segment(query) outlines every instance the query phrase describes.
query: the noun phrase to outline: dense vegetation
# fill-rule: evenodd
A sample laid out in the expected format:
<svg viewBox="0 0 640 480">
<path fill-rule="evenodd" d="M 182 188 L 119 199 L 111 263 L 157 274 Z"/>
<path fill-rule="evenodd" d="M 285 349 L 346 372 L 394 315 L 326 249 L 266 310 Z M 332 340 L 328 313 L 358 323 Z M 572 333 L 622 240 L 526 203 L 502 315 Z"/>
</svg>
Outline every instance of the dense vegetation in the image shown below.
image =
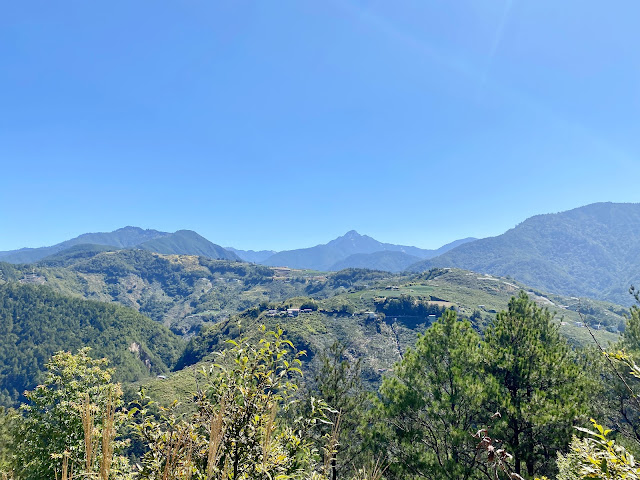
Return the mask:
<svg viewBox="0 0 640 480">
<path fill-rule="evenodd" d="M 95 355 L 107 357 L 117 369 L 117 380 L 130 381 L 165 372 L 174 364 L 182 348 L 181 341 L 164 327 L 132 310 L 125 307 L 63 296 L 43 286 L 12 284 L 0 285 L 0 405 L 13 405 L 26 389 L 31 389 L 41 380 L 45 364 L 54 352 L 61 350 L 74 350 L 90 345 L 94 350 Z"/>
<path fill-rule="evenodd" d="M 575 426 L 587 426 L 590 415 L 615 429 L 605 436 L 633 453 L 640 438 L 640 423 L 635 399 L 622 381 L 640 353 L 640 310 L 584 299 L 574 299 L 530 289 L 514 280 L 445 268 L 409 275 L 353 268 L 327 274 L 210 259 L 79 244 L 33 265 L 0 264 L 0 401 L 8 406 L 25 401 L 21 411 L 0 411 L 0 468 L 10 468 L 17 479 L 89 476 L 108 478 L 176 478 L 459 479 L 553 476 L 565 480 L 584 467 L 584 452 L 607 456 L 593 437 L 572 441 Z M 596 353 L 581 348 L 592 340 L 582 322 L 592 326 L 594 336 L 610 349 L 624 331 L 620 345 L 629 353 L 612 356 L 617 372 Z M 190 336 L 187 347 L 158 322 Z M 116 372 L 105 371 L 101 356 L 108 357 Z M 58 350 L 78 351 L 56 354 L 44 375 L 44 363 Z M 142 384 L 150 397 L 134 395 Z M 79 297 L 107 300 L 112 304 L 87 301 Z M 129 305 L 157 321 L 115 303 Z M 18 395 L 31 388 L 26 400 Z M 630 317 L 625 331 L 624 313 Z"/>
<path fill-rule="evenodd" d="M 338 479 L 532 479 L 544 476 L 561 480 L 589 478 L 613 479 L 635 478 L 639 471 L 630 455 L 640 447 L 632 429 L 610 432 L 596 424 L 587 430 L 589 416 L 596 416 L 614 424 L 638 427 L 638 409 L 618 410 L 621 384 L 630 389 L 636 386 L 628 371 L 640 376 L 634 358 L 639 355 L 640 308 L 630 311 L 628 332 L 620 345 L 629 352 L 612 354 L 605 360 L 599 352 L 572 350 L 547 312 L 521 291 L 497 317 L 483 338 L 452 310 L 448 310 L 422 334 L 383 382 L 378 393 L 367 397 L 359 380 L 359 362 L 348 361 L 346 349 L 335 343 L 325 351 L 314 379 L 301 377 L 300 354 L 281 332 L 255 331 L 255 340 L 239 339 L 214 364 L 203 369 L 186 409 L 158 405 L 143 395 L 127 406 L 103 361 L 92 360 L 85 349 L 74 355 L 59 352 L 49 363 L 44 383 L 29 393 L 20 414 L 4 411 L 0 417 L 0 465 L 17 479 L 90 477 L 128 479 Z M 586 436 L 577 439 L 578 430 L 580 426 Z"/>
<path fill-rule="evenodd" d="M 526 284 L 543 290 L 568 295 L 584 296 L 629 305 L 628 289 L 630 284 L 639 283 L 640 259 L 635 253 L 640 250 L 640 204 L 627 204 L 598 203 L 556 214 L 533 216 L 502 235 L 462 245 L 439 256 L 414 265 L 409 269 L 417 272 L 435 267 L 456 267 L 501 276 L 509 275 Z"/>
<path fill-rule="evenodd" d="M 46 284 L 62 293 L 82 296 L 89 299 L 115 302 L 131 307 L 171 328 L 177 333 L 182 334 L 196 331 L 202 322 L 215 320 L 243 310 L 266 298 L 282 299 L 296 294 L 304 286 L 295 283 L 273 282 L 274 273 L 270 268 L 237 262 L 215 260 L 203 257 L 161 255 L 143 250 L 91 248 L 78 246 L 47 258 L 35 265 L 13 265 L 0 263 L 0 280 Z"/>
</svg>

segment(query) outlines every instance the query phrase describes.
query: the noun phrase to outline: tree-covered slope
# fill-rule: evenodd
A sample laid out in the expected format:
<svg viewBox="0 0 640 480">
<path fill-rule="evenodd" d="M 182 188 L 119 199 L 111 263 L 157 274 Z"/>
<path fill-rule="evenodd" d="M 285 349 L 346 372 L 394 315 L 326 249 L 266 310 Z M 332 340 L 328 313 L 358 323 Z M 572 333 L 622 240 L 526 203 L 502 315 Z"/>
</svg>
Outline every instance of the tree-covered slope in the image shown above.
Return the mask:
<svg viewBox="0 0 640 480">
<path fill-rule="evenodd" d="M 410 266 L 411 271 L 423 271 L 435 267 L 455 267 L 502 276 L 509 275 L 530 286 L 558 293 L 604 299 L 627 305 L 632 300 L 628 293 L 629 286 L 640 282 L 640 204 L 599 203 L 556 214 L 540 215 L 532 217 L 502 235 L 462 245 L 442 255 Z"/>
<path fill-rule="evenodd" d="M 14 403 L 26 389 L 31 389 L 40 381 L 44 366 L 54 352 L 62 350 L 74 351 L 85 346 L 91 346 L 95 357 L 107 357 L 116 369 L 117 379 L 125 381 L 132 381 L 163 372 L 173 365 L 180 354 L 182 347 L 181 340 L 164 327 L 133 310 L 117 305 L 83 300 L 62 295 L 44 286 L 9 283 L 0 286 L 0 404 L 8 405 Z"/>
<path fill-rule="evenodd" d="M 150 381 L 150 391 L 167 402 L 178 392 L 182 395 L 195 389 L 192 370 L 183 368 L 202 361 L 216 361 L 215 352 L 228 347 L 226 340 L 259 335 L 259 324 L 274 329 L 279 326 L 294 344 L 307 352 L 304 362 L 305 377 L 313 379 L 313 371 L 319 367 L 318 355 L 338 340 L 347 346 L 347 357 L 353 361 L 360 359 L 365 380 L 372 386 L 378 384 L 382 378 L 416 341 L 417 333 L 421 333 L 446 309 L 455 308 L 460 316 L 471 320 L 476 329 L 483 330 L 494 321 L 496 312 L 506 309 L 511 298 L 523 289 L 535 303 L 550 310 L 561 333 L 574 345 L 592 345 L 592 338 L 580 322 L 584 319 L 591 325 L 596 336 L 604 346 L 618 339 L 617 330 L 624 327 L 624 313 L 629 311 L 620 306 L 584 299 L 577 301 L 570 298 L 533 291 L 526 286 L 505 278 L 492 277 L 461 270 L 438 269 L 419 275 L 396 275 L 354 269 L 336 273 L 326 279 L 338 285 L 334 295 L 313 300 L 306 296 L 258 306 L 215 324 L 208 325 L 189 341 L 176 367 L 183 370 L 170 374 L 168 381 Z M 289 317 L 287 309 L 303 307 L 311 309 Z M 577 310 L 583 311 L 583 318 L 578 315 Z"/>
<path fill-rule="evenodd" d="M 118 248 L 106 245 L 92 244 L 79 244 L 43 258 L 37 262 L 40 266 L 55 267 L 63 267 L 72 265 L 84 259 L 92 258 L 99 253 L 106 252 L 112 252 L 118 250 Z"/>
<path fill-rule="evenodd" d="M 311 284 L 295 271 L 277 271 L 268 267 L 233 261 L 225 261 L 193 256 L 163 255 L 139 249 L 105 250 L 90 247 L 78 246 L 73 249 L 46 258 L 40 263 L 25 265 L 13 265 L 0 262 L 0 282 L 18 282 L 47 285 L 61 293 L 106 302 L 116 302 L 135 309 L 181 334 L 191 334 L 198 329 L 201 323 L 223 319 L 266 300 L 280 300 L 303 293 Z"/>
</svg>

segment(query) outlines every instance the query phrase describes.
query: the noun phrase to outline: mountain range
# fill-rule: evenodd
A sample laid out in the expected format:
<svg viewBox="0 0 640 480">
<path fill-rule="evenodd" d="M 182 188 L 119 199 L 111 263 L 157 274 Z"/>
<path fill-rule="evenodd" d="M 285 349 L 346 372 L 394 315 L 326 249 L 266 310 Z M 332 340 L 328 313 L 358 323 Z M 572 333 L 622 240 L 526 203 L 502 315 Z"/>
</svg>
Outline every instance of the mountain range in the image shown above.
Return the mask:
<svg viewBox="0 0 640 480">
<path fill-rule="evenodd" d="M 271 250 L 262 250 L 258 251 L 250 250 L 242 250 L 236 249 L 232 247 L 224 247 L 228 250 L 234 253 L 239 256 L 242 260 L 253 263 L 260 263 L 278 252 Z"/>
<path fill-rule="evenodd" d="M 129 226 L 111 232 L 87 233 L 52 246 L 36 248 L 24 248 L 12 251 L 0 252 L 0 261 L 16 264 L 40 262 L 54 255 L 57 261 L 61 252 L 76 256 L 82 250 L 86 252 L 92 251 L 100 246 L 115 249 L 140 249 L 162 254 L 195 255 L 213 259 L 244 261 L 271 266 L 279 266 L 326 271 L 334 271 L 352 267 L 375 269 L 393 272 L 399 272 L 422 259 L 428 259 L 443 253 L 459 245 L 476 239 L 470 238 L 455 241 L 436 250 L 429 250 L 416 247 L 383 243 L 353 230 L 325 244 L 312 247 L 278 252 L 271 250 L 241 250 L 230 247 L 224 248 L 210 241 L 193 231 L 181 230 L 171 233 Z"/>
<path fill-rule="evenodd" d="M 88 233 L 50 247 L 28 248 L 0 253 L 0 262 L 15 263 L 31 263 L 45 260 L 53 255 L 56 263 L 67 257 L 79 258 L 101 249 L 140 249 L 163 254 L 198 255 L 206 258 L 238 261 L 242 260 L 267 266 L 324 271 L 337 271 L 347 268 L 364 268 L 394 272 L 408 271 L 421 272 L 437 267 L 453 267 L 494 275 L 512 277 L 535 288 L 568 295 L 585 296 L 629 305 L 633 298 L 627 293 L 631 284 L 640 286 L 640 204 L 598 203 L 559 213 L 533 216 L 501 235 L 485 239 L 465 238 L 432 250 L 380 242 L 353 230 L 327 243 L 306 248 L 277 252 L 269 250 L 253 251 L 222 247 L 189 230 L 182 230 L 172 233 L 129 227 L 106 233 Z"/>
<path fill-rule="evenodd" d="M 383 243 L 354 231 L 320 246 L 283 252 L 227 250 L 188 230 L 171 233 L 128 227 L 108 233 L 90 233 L 50 247 L 0 253 L 0 404 L 14 404 L 22 390 L 38 383 L 44 362 L 53 351 L 91 345 L 97 354 L 109 357 L 125 380 L 145 379 L 178 364 L 184 367 L 207 357 L 226 340 L 261 323 L 282 327 L 295 344 L 308 351 L 310 360 L 335 340 L 352 342 L 363 361 L 365 377 L 374 383 L 394 364 L 437 313 L 452 307 L 480 328 L 492 323 L 495 313 L 505 308 L 511 296 L 521 290 L 554 313 L 565 336 L 579 346 L 590 340 L 582 321 L 592 326 L 603 343 L 615 341 L 617 333 L 625 328 L 626 308 L 577 296 L 613 300 L 628 305 L 633 298 L 627 293 L 630 284 L 640 284 L 640 205 L 601 203 L 555 214 L 533 216 L 500 236 L 478 240 L 464 239 L 434 250 Z M 263 263 L 273 262 L 273 267 L 238 260 L 247 253 Z M 40 256 L 37 262 L 13 264 L 3 260 L 23 260 Z M 183 355 L 182 338 L 193 339 Z M 414 310 L 421 305 L 430 308 L 419 315 Z M 312 269 L 340 270 L 335 272 L 317 272 Z"/>
<path fill-rule="evenodd" d="M 410 265 L 421 259 L 431 258 L 447 251 L 461 244 L 473 241 L 474 237 L 455 241 L 436 250 L 429 250 L 411 246 L 406 246 L 380 242 L 366 235 L 361 235 L 353 229 L 344 235 L 324 244 L 312 247 L 279 252 L 260 262 L 265 265 L 272 266 L 286 266 L 292 268 L 303 268 L 324 271 L 333 271 L 351 267 L 362 267 L 375 269 L 386 266 L 386 268 L 379 268 L 390 271 L 401 271 Z"/>
<path fill-rule="evenodd" d="M 240 256 L 209 241 L 195 232 L 188 230 L 181 230 L 171 233 L 129 226 L 111 232 L 87 233 L 52 246 L 36 248 L 23 248 L 19 250 L 0 252 L 0 261 L 16 264 L 25 263 L 32 263 L 79 245 L 99 245 L 117 248 L 136 248 L 164 254 L 199 255 L 214 259 L 235 260 L 240 260 Z"/>
</svg>

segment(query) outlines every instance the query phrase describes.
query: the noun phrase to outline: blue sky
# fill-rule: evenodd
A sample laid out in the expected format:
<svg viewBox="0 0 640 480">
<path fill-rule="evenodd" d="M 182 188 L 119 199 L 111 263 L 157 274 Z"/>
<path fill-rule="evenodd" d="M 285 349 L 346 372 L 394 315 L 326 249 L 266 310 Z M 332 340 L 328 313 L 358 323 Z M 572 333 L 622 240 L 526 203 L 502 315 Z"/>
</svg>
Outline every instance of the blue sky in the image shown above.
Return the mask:
<svg viewBox="0 0 640 480">
<path fill-rule="evenodd" d="M 640 1 L 607 2 L 583 0 L 375 1 L 371 0 L 185 1 L 25 1 L 0 5 L 0 250 L 53 244 L 85 232 L 108 231 L 127 225 L 170 231 L 191 228 L 218 244 L 240 248 L 286 249 L 323 243 L 353 228 L 383 241 L 431 248 L 462 237 L 498 235 L 533 214 L 561 211 L 597 201 L 640 202 L 640 28 Z"/>
</svg>

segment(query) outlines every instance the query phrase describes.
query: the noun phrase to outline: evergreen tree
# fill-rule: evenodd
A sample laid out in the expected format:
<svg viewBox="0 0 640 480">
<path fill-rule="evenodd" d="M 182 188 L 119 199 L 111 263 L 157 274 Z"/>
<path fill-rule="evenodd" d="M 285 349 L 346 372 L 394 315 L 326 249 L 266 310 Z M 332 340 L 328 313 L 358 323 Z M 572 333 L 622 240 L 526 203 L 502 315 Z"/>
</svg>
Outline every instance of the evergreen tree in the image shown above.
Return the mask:
<svg viewBox="0 0 640 480">
<path fill-rule="evenodd" d="M 554 469 L 554 462 L 557 453 L 566 450 L 574 431 L 572 427 L 586 414 L 588 393 L 584 373 L 575 360 L 574 355 L 568 344 L 559 334 L 557 326 L 552 323 L 552 315 L 529 299 L 524 291 L 517 298 L 513 297 L 509 303 L 508 310 L 498 313 L 495 324 L 488 329 L 485 336 L 485 360 L 488 372 L 495 378 L 494 407 L 502 414 L 493 436 L 505 440 L 508 451 L 513 454 L 515 473 L 520 474 L 524 471 L 530 476 L 547 474 Z"/>
<path fill-rule="evenodd" d="M 634 444 L 637 449 L 640 444 L 640 402 L 637 395 L 631 392 L 640 392 L 640 379 L 634 376 L 629 376 L 629 367 L 623 362 L 614 362 L 606 361 L 601 358 L 600 378 L 604 387 L 602 396 L 607 410 L 600 415 L 608 417 L 607 424 Z M 633 362 L 640 363 L 640 308 L 638 304 L 632 306 L 626 317 L 626 326 L 621 340 L 615 348 L 625 352 Z M 639 303 L 638 292 L 633 286 L 631 292 Z"/>
<path fill-rule="evenodd" d="M 0 407 L 0 475 L 7 470 L 9 470 L 12 456 L 14 451 L 14 441 L 13 434 L 18 423 L 18 418 L 17 414 L 14 410 L 3 407 Z"/>
<path fill-rule="evenodd" d="M 367 400 L 367 395 L 362 384 L 360 358 L 353 363 L 346 358 L 347 348 L 343 343 L 337 341 L 321 354 L 321 365 L 315 379 L 316 392 L 310 392 L 310 396 L 317 395 L 333 409 L 327 414 L 332 424 L 325 425 L 325 430 L 333 444 L 327 460 L 330 464 L 330 478 L 334 480 L 345 477 L 346 472 L 352 472 L 361 459 L 362 447 L 362 439 L 358 429 L 362 420 Z"/>
<path fill-rule="evenodd" d="M 388 475 L 400 479 L 461 480 L 473 478 L 478 475 L 477 464 L 476 442 L 471 435 L 487 418 L 483 404 L 486 398 L 486 389 L 483 378 L 480 344 L 481 340 L 468 321 L 457 319 L 454 311 L 449 310 L 420 336 L 414 349 L 409 350 L 402 360 L 396 367 L 395 376 L 384 380 L 380 392 L 380 399 L 374 415 L 380 419 L 374 443 L 387 454 L 390 467 Z"/>
</svg>

